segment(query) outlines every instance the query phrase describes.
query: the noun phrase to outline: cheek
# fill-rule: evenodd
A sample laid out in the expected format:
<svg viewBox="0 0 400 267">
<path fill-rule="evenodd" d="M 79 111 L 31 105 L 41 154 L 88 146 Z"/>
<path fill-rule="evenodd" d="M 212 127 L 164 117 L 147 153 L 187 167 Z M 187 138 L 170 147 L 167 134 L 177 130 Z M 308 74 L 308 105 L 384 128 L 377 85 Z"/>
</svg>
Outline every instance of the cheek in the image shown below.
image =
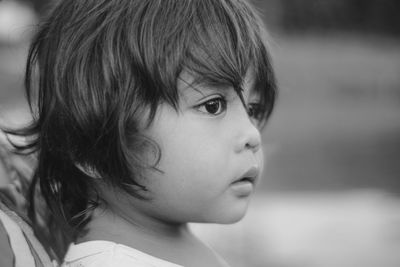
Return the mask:
<svg viewBox="0 0 400 267">
<path fill-rule="evenodd" d="M 161 213 L 163 217 L 179 221 L 196 221 L 211 207 L 215 206 L 221 196 L 226 190 L 228 182 L 227 167 L 227 163 L 215 158 L 217 151 L 211 151 L 208 156 L 210 149 L 217 149 L 209 147 L 195 145 L 199 143 L 196 143 L 189 140 L 184 145 L 174 146 L 172 142 L 168 142 L 168 146 L 163 146 L 163 153 L 158 167 L 163 172 L 152 173 L 152 175 L 147 177 L 149 182 L 149 188 L 154 198 L 153 205 L 156 214 Z"/>
<path fill-rule="evenodd" d="M 213 124 L 206 120 L 199 122 L 189 116 L 187 117 L 181 117 L 180 121 L 174 125 L 173 129 L 167 125 L 168 129 L 161 131 L 162 135 L 157 138 L 160 145 L 162 156 L 160 166 L 166 169 L 181 169 L 181 171 L 191 171 L 195 172 L 200 171 L 204 171 L 205 167 L 221 162 L 221 163 L 228 158 L 230 152 L 228 142 L 219 129 L 215 129 L 218 124 Z"/>
<path fill-rule="evenodd" d="M 159 164 L 160 169 L 171 179 L 181 183 L 187 186 L 190 184 L 197 184 L 197 186 L 211 186 L 212 184 L 217 182 L 216 177 L 221 177 L 227 170 L 229 157 L 221 144 L 218 144 L 209 139 L 208 141 L 204 140 L 200 140 L 193 135 L 181 135 L 162 146 L 162 157 Z"/>
<path fill-rule="evenodd" d="M 151 182 L 158 187 L 153 190 L 159 190 L 160 194 L 169 199 L 176 198 L 181 202 L 178 198 L 185 199 L 189 198 L 194 199 L 199 202 L 208 197 L 212 198 L 225 189 L 227 181 L 229 178 L 229 170 L 233 167 L 229 165 L 231 152 L 229 149 L 228 140 L 219 136 L 219 132 L 201 125 L 196 125 L 188 123 L 179 125 L 175 124 L 173 130 L 163 131 L 163 135 L 157 138 L 161 151 L 161 158 L 158 167 L 163 173 L 154 177 Z"/>
</svg>

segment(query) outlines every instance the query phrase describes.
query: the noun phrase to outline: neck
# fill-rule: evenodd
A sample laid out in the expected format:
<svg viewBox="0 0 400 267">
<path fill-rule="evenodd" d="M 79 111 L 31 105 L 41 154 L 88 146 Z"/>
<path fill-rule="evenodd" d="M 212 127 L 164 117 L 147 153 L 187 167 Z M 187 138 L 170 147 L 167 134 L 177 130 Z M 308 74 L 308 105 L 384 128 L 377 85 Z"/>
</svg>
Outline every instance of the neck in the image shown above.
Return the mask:
<svg viewBox="0 0 400 267">
<path fill-rule="evenodd" d="M 186 223 L 172 223 L 151 217 L 131 208 L 130 213 L 121 213 L 118 209 L 102 208 L 97 208 L 93 213 L 92 218 L 87 227 L 89 231 L 77 240 L 77 243 L 89 241 L 100 240 L 109 241 L 128 246 L 143 252 L 171 262 L 179 264 L 183 266 L 197 266 L 196 262 L 207 262 L 207 264 L 198 266 L 225 266 L 217 256 L 191 233 Z"/>
<path fill-rule="evenodd" d="M 160 238 L 168 241 L 184 239 L 191 235 L 191 234 L 186 223 L 179 223 L 167 222 L 147 215 L 133 209 L 129 209 L 129 213 L 123 212 L 119 209 L 114 209 L 99 207 L 93 212 L 90 223 L 88 225 L 88 230 L 87 234 L 79 239 L 78 242 L 93 240 L 107 240 L 135 247 L 131 240 L 139 240 L 144 239 L 148 241 L 154 239 L 159 242 Z"/>
<path fill-rule="evenodd" d="M 220 266 L 220 261 L 211 250 L 192 234 L 188 227 L 187 223 L 172 222 L 156 216 L 149 212 L 150 208 L 143 203 L 150 203 L 121 197 L 115 198 L 107 198 L 108 205 L 104 204 L 95 209 L 88 224 L 86 234 L 77 239 L 76 243 L 80 243 L 88 241 L 100 240 L 109 241 L 128 246 L 143 252 L 171 262 L 180 264 L 183 266 L 197 266 L 193 263 L 200 262 L 207 262 L 207 264 L 202 266 Z"/>
</svg>

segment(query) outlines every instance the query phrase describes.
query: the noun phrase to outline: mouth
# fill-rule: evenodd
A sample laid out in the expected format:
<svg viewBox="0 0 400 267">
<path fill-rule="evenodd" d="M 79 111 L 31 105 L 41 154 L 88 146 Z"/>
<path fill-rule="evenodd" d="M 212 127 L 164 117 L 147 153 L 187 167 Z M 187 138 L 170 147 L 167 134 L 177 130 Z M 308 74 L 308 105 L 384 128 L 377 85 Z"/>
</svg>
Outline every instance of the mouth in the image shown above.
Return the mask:
<svg viewBox="0 0 400 267">
<path fill-rule="evenodd" d="M 252 166 L 254 167 L 249 168 L 246 172 L 233 182 L 233 184 L 240 183 L 249 183 L 254 184 L 256 180 L 259 175 L 260 171 L 258 167 L 256 166 Z"/>
<path fill-rule="evenodd" d="M 236 196 L 242 199 L 242 198 L 246 198 L 250 196 L 253 192 L 255 187 L 255 183 L 257 178 L 259 175 L 260 171 L 258 167 L 254 166 L 250 168 L 243 174 L 238 178 L 231 183 L 231 187 L 230 187 Z"/>
<path fill-rule="evenodd" d="M 244 177 L 240 179 L 234 181 L 233 183 L 247 183 L 245 182 L 254 183 L 255 181 L 255 177 Z"/>
</svg>

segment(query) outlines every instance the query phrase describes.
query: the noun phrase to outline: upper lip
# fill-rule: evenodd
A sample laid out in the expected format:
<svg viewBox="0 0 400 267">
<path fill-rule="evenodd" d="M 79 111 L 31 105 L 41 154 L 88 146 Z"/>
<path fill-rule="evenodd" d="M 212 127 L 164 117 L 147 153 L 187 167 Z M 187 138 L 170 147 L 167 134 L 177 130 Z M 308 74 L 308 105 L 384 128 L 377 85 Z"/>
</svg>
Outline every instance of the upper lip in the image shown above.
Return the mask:
<svg viewBox="0 0 400 267">
<path fill-rule="evenodd" d="M 247 180 L 253 183 L 254 183 L 258 176 L 259 176 L 260 170 L 258 166 L 252 166 L 242 175 L 237 179 L 234 180 L 233 183 L 238 182 L 243 180 Z"/>
</svg>

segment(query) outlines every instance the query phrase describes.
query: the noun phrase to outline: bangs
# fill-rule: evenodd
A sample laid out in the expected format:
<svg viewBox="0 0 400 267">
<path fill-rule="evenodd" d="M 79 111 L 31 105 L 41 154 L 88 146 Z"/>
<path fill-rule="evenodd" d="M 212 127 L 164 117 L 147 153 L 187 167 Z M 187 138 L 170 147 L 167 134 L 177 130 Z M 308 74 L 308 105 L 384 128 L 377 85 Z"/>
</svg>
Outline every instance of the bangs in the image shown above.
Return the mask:
<svg viewBox="0 0 400 267">
<path fill-rule="evenodd" d="M 195 79 L 194 83 L 202 83 L 206 85 L 232 88 L 240 95 L 246 75 L 250 70 L 254 75 L 254 90 L 259 96 L 259 108 L 257 120 L 263 125 L 268 118 L 273 108 L 276 91 L 275 78 L 267 48 L 263 23 L 248 3 L 242 0 L 188 0 L 184 1 L 168 0 L 143 0 L 130 7 L 125 16 L 118 16 L 117 21 L 122 20 L 118 25 L 129 25 L 129 29 L 123 30 L 125 38 L 127 43 L 118 46 L 127 48 L 127 55 L 122 54 L 118 56 L 127 68 L 122 71 L 128 81 L 133 74 L 135 86 L 138 92 L 131 98 L 139 97 L 142 103 L 151 107 L 147 125 L 151 124 L 160 102 L 165 102 L 178 109 L 179 94 L 177 90 L 177 81 L 184 70 L 190 73 Z"/>
<path fill-rule="evenodd" d="M 183 68 L 196 78 L 194 82 L 212 86 L 225 87 L 231 87 L 240 95 L 246 74 L 251 70 L 254 78 L 252 90 L 259 95 L 259 105 L 260 109 L 256 118 L 262 128 L 273 109 L 276 92 L 276 85 L 275 78 L 264 37 L 266 36 L 261 21 L 248 4 L 242 1 L 214 1 L 207 0 L 200 1 L 193 19 L 194 30 L 188 46 L 187 52 L 183 61 Z M 215 8 L 209 8 L 211 4 Z"/>
</svg>

